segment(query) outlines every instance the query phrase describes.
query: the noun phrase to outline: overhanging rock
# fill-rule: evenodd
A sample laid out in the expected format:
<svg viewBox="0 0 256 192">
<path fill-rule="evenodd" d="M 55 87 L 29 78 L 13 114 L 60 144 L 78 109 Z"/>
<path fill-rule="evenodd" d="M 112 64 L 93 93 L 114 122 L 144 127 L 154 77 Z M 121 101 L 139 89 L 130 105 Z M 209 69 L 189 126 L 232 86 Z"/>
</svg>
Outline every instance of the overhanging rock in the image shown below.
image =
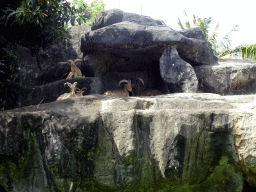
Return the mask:
<svg viewBox="0 0 256 192">
<path fill-rule="evenodd" d="M 217 62 L 217 58 L 213 53 L 207 42 L 203 37 L 202 31 L 198 28 L 194 28 L 179 32 L 174 30 L 167 26 L 165 26 L 155 20 L 154 26 L 151 25 L 154 20 L 150 18 L 151 22 L 147 22 L 148 17 L 136 15 L 136 19 L 138 17 L 140 22 L 135 22 L 134 19 L 127 17 L 126 19 L 122 19 L 126 13 L 121 14 L 121 10 L 109 10 L 99 14 L 102 17 L 97 19 L 92 27 L 94 30 L 85 34 L 81 41 L 81 50 L 85 55 L 89 53 L 101 50 L 103 51 L 116 52 L 122 54 L 144 50 L 152 50 L 161 54 L 166 46 L 171 46 L 176 45 L 181 58 L 192 65 L 212 64 Z M 117 11 L 117 17 L 108 17 L 109 15 L 113 15 Z M 102 21 L 107 17 L 108 22 L 102 24 Z M 144 23 L 142 19 L 146 20 Z M 117 19 L 119 15 L 120 19 Z"/>
</svg>

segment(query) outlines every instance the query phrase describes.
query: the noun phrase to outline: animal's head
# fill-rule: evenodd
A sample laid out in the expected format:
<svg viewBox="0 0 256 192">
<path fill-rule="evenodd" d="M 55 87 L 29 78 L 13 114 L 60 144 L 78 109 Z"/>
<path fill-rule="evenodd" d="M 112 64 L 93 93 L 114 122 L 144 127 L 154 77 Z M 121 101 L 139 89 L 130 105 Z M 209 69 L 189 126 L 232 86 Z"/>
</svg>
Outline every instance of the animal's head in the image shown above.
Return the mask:
<svg viewBox="0 0 256 192">
<path fill-rule="evenodd" d="M 77 88 L 76 89 L 77 92 L 76 95 L 82 96 L 85 89 L 86 90 L 88 89 L 84 87 L 84 88 L 81 89 Z"/>
<path fill-rule="evenodd" d="M 141 83 L 144 87 L 145 86 L 144 81 L 140 78 L 136 78 L 134 81 L 133 79 L 132 88 L 136 88 L 136 87 L 140 86 Z"/>
<path fill-rule="evenodd" d="M 63 84 L 65 85 L 63 86 L 68 85 L 70 87 L 71 93 L 72 91 L 75 92 L 75 87 L 76 89 L 77 82 L 75 82 L 72 84 L 68 82 L 67 82 Z"/>
<path fill-rule="evenodd" d="M 132 91 L 132 87 L 131 80 L 121 80 L 119 83 L 119 87 L 121 83 L 126 83 L 125 88 L 126 86 L 126 91 L 127 89 L 130 93 Z"/>
</svg>

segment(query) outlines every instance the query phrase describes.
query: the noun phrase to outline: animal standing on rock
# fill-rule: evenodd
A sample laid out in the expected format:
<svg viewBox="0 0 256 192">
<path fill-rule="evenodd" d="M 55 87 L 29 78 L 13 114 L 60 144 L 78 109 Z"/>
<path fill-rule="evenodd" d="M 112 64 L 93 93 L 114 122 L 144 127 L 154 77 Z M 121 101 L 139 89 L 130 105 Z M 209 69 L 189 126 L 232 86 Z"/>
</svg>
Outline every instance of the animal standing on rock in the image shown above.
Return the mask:
<svg viewBox="0 0 256 192">
<path fill-rule="evenodd" d="M 156 89 L 148 89 L 144 88 L 144 84 L 145 85 L 143 80 L 141 78 L 137 78 L 137 79 L 133 81 L 132 86 L 133 90 L 134 88 L 133 96 L 152 96 L 161 95 L 164 94 L 160 91 Z M 143 86 L 139 85 L 142 84 Z"/>
<path fill-rule="evenodd" d="M 129 96 L 129 92 L 132 92 L 131 80 L 127 81 L 129 80 L 121 80 L 118 85 L 119 87 L 121 83 L 126 83 L 126 84 L 123 89 L 119 89 L 110 91 L 106 91 L 103 95 L 113 96 L 122 97 L 127 97 Z"/>
<path fill-rule="evenodd" d="M 71 70 L 66 79 L 79 78 L 85 77 L 83 76 L 82 75 L 81 70 L 77 67 L 75 63 L 77 60 L 73 61 L 71 60 L 69 61 L 71 66 Z"/>
<path fill-rule="evenodd" d="M 69 93 L 65 93 L 61 95 L 56 99 L 58 100 L 62 100 L 67 99 L 71 97 L 74 97 L 79 96 L 75 94 L 75 93 L 77 82 L 75 82 L 72 84 L 68 82 L 67 82 L 63 84 L 65 85 L 63 86 L 68 85 L 70 88 L 70 92 Z"/>
</svg>

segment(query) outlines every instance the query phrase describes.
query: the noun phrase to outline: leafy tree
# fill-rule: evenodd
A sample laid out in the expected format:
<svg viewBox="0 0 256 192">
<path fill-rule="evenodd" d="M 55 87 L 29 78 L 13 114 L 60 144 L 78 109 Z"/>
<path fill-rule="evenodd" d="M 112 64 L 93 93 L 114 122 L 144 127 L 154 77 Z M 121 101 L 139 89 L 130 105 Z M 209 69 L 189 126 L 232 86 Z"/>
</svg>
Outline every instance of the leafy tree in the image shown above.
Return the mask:
<svg viewBox="0 0 256 192">
<path fill-rule="evenodd" d="M 235 51 L 237 52 L 241 52 L 242 54 L 242 58 L 247 58 L 251 59 L 256 60 L 256 44 L 251 44 L 247 45 L 244 45 L 236 47 Z"/>
<path fill-rule="evenodd" d="M 76 7 L 78 8 L 83 7 L 87 7 L 88 11 L 90 14 L 91 18 L 85 22 L 82 21 L 81 24 L 90 24 L 90 26 L 97 15 L 100 11 L 104 10 L 105 5 L 102 0 L 93 0 L 90 5 L 86 3 L 82 0 L 73 0 L 72 4 Z"/>
<path fill-rule="evenodd" d="M 31 49 L 33 53 L 37 53 L 41 47 L 45 48 L 54 43 L 60 42 L 64 42 L 68 36 L 68 31 L 67 24 L 70 22 L 73 26 L 76 20 L 80 24 L 82 19 L 85 23 L 91 17 L 86 7 L 84 6 L 77 9 L 65 0 L 21 0 L 19 6 L 10 7 L 8 6 L 2 10 L 3 13 L 0 19 L 0 25 L 6 29 L 2 31 L 5 35 L 5 36 L 9 41 L 14 42 Z M 9 31 L 16 31 L 15 35 Z"/>
<path fill-rule="evenodd" d="M 199 18 L 194 15 L 193 16 L 193 27 L 199 27 L 204 35 L 209 44 L 212 48 L 213 51 L 216 56 L 221 57 L 225 55 L 229 54 L 234 51 L 230 48 L 231 46 L 231 37 L 232 33 L 238 30 L 238 25 L 235 26 L 230 32 L 225 35 L 219 43 L 218 44 L 216 38 L 218 37 L 218 33 L 217 32 L 219 28 L 219 24 L 216 25 L 214 29 L 210 34 L 209 32 L 211 27 L 212 21 L 211 17 L 207 18 Z M 178 19 L 178 25 L 181 29 L 185 29 L 180 19 Z M 186 21 L 185 24 L 186 28 L 191 28 L 191 25 L 189 21 Z M 187 16 L 186 12 L 184 11 L 185 16 Z"/>
<path fill-rule="evenodd" d="M 193 26 L 199 27 L 202 31 L 204 35 L 206 38 L 207 40 L 208 38 L 209 30 L 211 22 L 212 22 L 211 17 L 202 19 L 197 17 L 194 14 L 193 17 Z M 179 18 L 178 19 L 178 25 L 179 25 L 181 29 L 185 29 L 181 22 Z M 186 21 L 185 24 L 186 28 L 191 28 L 191 25 L 189 21 Z M 184 12 L 184 13 L 187 18 L 187 15 L 185 11 Z"/>
<path fill-rule="evenodd" d="M 81 23 L 81 21 L 85 22 L 91 18 L 88 7 L 84 6 L 77 8 L 73 6 L 65 0 L 1 0 L 0 5 L 1 5 L 0 16 L 0 74 L 3 80 L 0 83 L 0 110 L 10 109 L 21 106 L 20 98 L 27 98 L 28 94 L 28 90 L 24 88 L 18 80 L 16 67 L 17 67 L 17 56 L 16 51 L 16 44 L 30 48 L 32 54 L 36 56 L 41 48 L 46 48 L 55 43 L 61 42 L 65 42 L 69 35 L 69 31 L 68 24 L 75 25 L 75 22 Z"/>
</svg>

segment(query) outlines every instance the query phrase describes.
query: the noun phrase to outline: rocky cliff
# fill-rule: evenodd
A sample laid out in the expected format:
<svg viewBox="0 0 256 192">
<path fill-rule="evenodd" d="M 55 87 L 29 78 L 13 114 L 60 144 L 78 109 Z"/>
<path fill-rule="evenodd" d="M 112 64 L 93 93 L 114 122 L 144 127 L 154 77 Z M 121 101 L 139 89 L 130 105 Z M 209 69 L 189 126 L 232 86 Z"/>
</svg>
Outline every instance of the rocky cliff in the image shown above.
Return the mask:
<svg viewBox="0 0 256 192">
<path fill-rule="evenodd" d="M 222 192 L 247 191 L 256 186 L 256 149 L 255 118 L 256 110 L 255 61 L 245 60 L 217 60 L 199 28 L 180 31 L 176 31 L 158 21 L 148 17 L 116 10 L 108 10 L 100 13 L 96 18 L 91 31 L 90 27 L 76 27 L 71 30 L 72 38 L 64 45 L 53 45 L 51 49 L 42 51 L 37 60 L 31 56 L 28 50 L 21 48 L 19 72 L 20 84 L 19 91 L 11 90 L 19 102 L 19 108 L 0 112 L 0 188 L 4 191 L 21 192 L 66 191 L 196 191 Z M 119 81 L 124 79 L 129 80 L 131 88 L 134 92 L 127 97 L 115 97 L 102 95 L 105 91 L 121 89 Z M 146 97 L 141 94 L 147 90 L 154 90 L 162 95 Z M 77 72 L 81 75 L 72 79 L 67 78 L 68 74 Z M 67 99 L 56 101 L 62 93 L 72 97 Z M 144 81 L 141 85 L 136 84 L 140 79 Z"/>
<path fill-rule="evenodd" d="M 203 94 L 181 93 L 152 97 L 142 97 L 116 98 L 98 95 L 93 95 L 74 98 L 2 112 L 0 114 L 1 162 L 1 185 L 12 191 L 70 191 L 85 190 L 84 182 L 94 179 L 101 184 L 120 186 L 131 182 L 139 181 L 142 186 L 158 186 L 158 182 L 164 178 L 181 178 L 188 183 L 176 186 L 177 191 L 187 188 L 192 191 L 242 191 L 245 179 L 253 183 L 255 179 L 255 144 L 256 138 L 254 128 L 256 104 L 254 95 L 248 96 L 222 96 L 215 94 Z"/>
</svg>

